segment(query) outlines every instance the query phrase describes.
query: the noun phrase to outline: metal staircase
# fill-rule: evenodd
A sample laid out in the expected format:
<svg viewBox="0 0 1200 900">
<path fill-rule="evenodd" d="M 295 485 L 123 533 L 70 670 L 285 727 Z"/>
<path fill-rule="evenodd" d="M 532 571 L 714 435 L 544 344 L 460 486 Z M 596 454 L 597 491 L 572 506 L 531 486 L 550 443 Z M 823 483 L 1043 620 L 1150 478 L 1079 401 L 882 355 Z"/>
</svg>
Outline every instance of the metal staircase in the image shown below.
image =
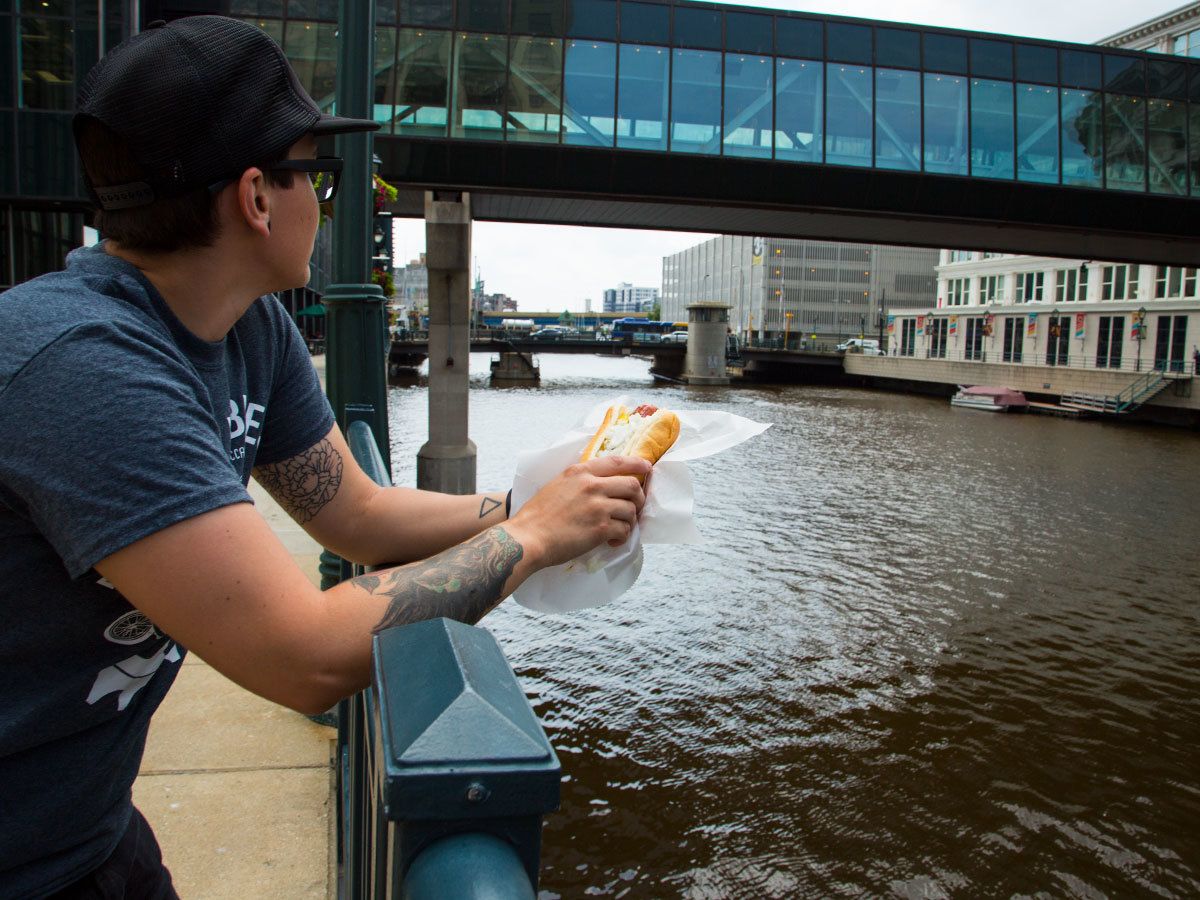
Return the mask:
<svg viewBox="0 0 1200 900">
<path fill-rule="evenodd" d="M 1083 393 L 1071 393 L 1062 395 L 1060 402 L 1062 406 L 1088 412 L 1112 415 L 1119 415 L 1131 412 L 1161 391 L 1171 380 L 1164 371 L 1153 370 L 1140 375 L 1116 395 L 1099 395 Z"/>
</svg>

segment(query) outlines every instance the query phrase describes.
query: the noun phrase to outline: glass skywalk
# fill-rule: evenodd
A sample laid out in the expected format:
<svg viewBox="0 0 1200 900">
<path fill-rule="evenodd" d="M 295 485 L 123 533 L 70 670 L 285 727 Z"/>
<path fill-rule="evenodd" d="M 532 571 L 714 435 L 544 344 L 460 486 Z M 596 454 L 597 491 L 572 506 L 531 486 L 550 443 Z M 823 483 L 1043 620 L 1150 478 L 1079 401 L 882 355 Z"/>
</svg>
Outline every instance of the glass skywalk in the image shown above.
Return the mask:
<svg viewBox="0 0 1200 900">
<path fill-rule="evenodd" d="M 1169 195 L 1200 196 L 1200 66 L 1168 56 L 740 7 L 630 0 L 400 0 L 396 25 L 379 29 L 375 113 L 385 133 L 418 138 L 539 143 L 865 168 Z"/>
</svg>

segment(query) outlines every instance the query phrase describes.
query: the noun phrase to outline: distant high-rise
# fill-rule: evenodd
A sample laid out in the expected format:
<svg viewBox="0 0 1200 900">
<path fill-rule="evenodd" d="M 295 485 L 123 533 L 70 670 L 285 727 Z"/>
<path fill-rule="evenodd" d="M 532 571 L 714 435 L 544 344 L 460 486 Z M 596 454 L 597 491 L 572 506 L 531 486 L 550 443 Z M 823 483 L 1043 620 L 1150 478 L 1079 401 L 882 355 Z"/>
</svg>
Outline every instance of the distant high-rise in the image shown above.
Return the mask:
<svg viewBox="0 0 1200 900">
<path fill-rule="evenodd" d="M 617 287 L 604 290 L 603 312 L 648 312 L 660 298 L 660 289 L 656 287 L 637 287 L 629 283 L 620 283 Z"/>
</svg>

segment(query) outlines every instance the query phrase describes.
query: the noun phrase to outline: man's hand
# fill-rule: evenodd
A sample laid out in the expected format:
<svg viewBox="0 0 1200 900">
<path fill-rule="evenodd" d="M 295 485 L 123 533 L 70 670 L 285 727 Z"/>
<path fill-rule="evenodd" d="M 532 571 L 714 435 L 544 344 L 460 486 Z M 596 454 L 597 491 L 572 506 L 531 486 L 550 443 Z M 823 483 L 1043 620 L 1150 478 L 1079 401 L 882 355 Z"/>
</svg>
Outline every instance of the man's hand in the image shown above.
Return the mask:
<svg viewBox="0 0 1200 900">
<path fill-rule="evenodd" d="M 539 567 L 556 565 L 570 560 L 606 542 L 615 547 L 627 540 L 645 502 L 645 496 L 641 485 L 650 471 L 650 463 L 637 457 L 607 456 L 570 466 L 558 477 L 546 485 L 517 512 L 505 527 L 530 555 L 537 559 Z"/>
</svg>

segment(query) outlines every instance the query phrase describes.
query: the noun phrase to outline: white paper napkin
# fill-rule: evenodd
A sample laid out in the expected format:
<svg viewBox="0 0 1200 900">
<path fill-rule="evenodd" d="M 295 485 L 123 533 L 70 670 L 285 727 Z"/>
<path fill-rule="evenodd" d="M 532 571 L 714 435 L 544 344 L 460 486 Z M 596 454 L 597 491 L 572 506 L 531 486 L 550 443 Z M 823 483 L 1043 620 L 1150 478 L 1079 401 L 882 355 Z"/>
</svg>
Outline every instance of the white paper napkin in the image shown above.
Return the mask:
<svg viewBox="0 0 1200 900">
<path fill-rule="evenodd" d="M 642 544 L 692 544 L 704 541 L 693 520 L 693 485 L 686 461 L 717 454 L 765 431 L 769 426 L 727 412 L 675 410 L 680 418 L 680 434 L 673 446 L 655 466 L 647 480 L 645 505 L 628 541 L 616 548 L 604 546 L 570 562 L 539 571 L 525 581 L 513 596 L 525 607 L 543 612 L 566 612 L 611 603 L 632 586 L 640 574 L 643 562 Z M 524 452 L 518 457 L 513 486 L 512 509 L 515 513 L 543 486 L 577 461 L 609 406 L 621 404 L 631 407 L 636 405 L 624 396 L 594 407 L 581 422 L 545 450 Z"/>
</svg>

